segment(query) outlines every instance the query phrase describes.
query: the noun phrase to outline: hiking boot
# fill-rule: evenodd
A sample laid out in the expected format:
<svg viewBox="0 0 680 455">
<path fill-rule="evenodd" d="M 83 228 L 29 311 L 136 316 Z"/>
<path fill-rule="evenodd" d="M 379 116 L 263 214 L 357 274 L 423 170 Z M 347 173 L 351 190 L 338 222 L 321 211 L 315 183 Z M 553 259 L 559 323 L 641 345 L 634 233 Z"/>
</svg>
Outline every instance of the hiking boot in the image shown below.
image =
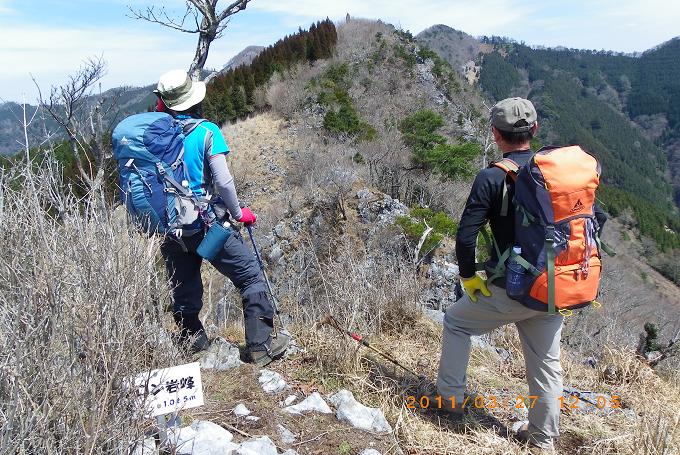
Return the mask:
<svg viewBox="0 0 680 455">
<path fill-rule="evenodd" d="M 536 438 L 536 434 L 529 432 L 529 422 L 517 422 L 513 427 L 514 437 L 521 442 L 528 444 L 530 453 L 536 455 L 547 455 L 555 453 L 552 441 L 540 441 Z"/>
<path fill-rule="evenodd" d="M 251 362 L 258 367 L 262 367 L 267 365 L 284 354 L 288 347 L 290 342 L 290 337 L 283 333 L 279 332 L 275 338 L 269 337 L 268 341 L 262 345 L 258 346 L 254 346 L 249 349 L 250 357 Z"/>
<path fill-rule="evenodd" d="M 193 313 L 189 314 L 177 312 L 173 314 L 174 319 L 180 330 L 179 334 L 176 336 L 175 341 L 179 347 L 186 350 L 192 355 L 202 351 L 207 350 L 210 346 L 210 342 L 206 334 L 198 315 Z"/>
<path fill-rule="evenodd" d="M 208 338 L 204 330 L 202 330 L 194 335 L 194 338 L 189 347 L 189 354 L 193 355 L 206 350 L 212 345 Z"/>
</svg>

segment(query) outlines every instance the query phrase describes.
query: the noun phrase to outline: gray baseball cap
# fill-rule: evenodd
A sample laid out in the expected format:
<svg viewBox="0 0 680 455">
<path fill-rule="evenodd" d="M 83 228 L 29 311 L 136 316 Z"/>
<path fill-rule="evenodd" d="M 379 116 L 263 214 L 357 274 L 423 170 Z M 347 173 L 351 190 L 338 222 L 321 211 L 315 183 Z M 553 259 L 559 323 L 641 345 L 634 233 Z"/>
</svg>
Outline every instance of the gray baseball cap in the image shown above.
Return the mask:
<svg viewBox="0 0 680 455">
<path fill-rule="evenodd" d="M 499 130 L 509 132 L 529 132 L 537 121 L 537 113 L 531 101 L 517 97 L 514 98 L 508 98 L 500 101 L 491 108 L 491 123 Z"/>
</svg>

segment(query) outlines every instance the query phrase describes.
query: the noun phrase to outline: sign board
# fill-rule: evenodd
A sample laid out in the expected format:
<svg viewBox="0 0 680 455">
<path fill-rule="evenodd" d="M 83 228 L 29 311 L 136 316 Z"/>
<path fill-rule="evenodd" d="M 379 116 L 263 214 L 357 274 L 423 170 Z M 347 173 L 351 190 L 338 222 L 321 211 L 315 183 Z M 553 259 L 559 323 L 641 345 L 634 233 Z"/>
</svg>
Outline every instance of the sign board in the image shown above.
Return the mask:
<svg viewBox="0 0 680 455">
<path fill-rule="evenodd" d="M 137 392 L 141 407 L 144 411 L 145 417 L 153 417 L 176 412 L 186 409 L 202 406 L 204 402 L 200 369 L 200 364 L 196 362 L 188 364 L 142 373 L 131 380 L 131 385 Z"/>
</svg>

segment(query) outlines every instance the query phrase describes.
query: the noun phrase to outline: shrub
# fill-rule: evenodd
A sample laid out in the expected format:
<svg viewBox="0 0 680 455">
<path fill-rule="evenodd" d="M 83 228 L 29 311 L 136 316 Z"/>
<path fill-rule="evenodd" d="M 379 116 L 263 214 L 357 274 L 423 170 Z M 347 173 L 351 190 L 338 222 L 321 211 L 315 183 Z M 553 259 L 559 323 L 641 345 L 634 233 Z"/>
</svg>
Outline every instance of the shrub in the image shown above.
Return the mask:
<svg viewBox="0 0 680 455">
<path fill-rule="evenodd" d="M 65 188 L 58 169 L 48 162 L 40 164 L 38 173 L 18 166 L 0 177 L 0 238 L 3 244 L 0 262 L 0 347 L 0 453 L 127 453 L 130 443 L 143 437 L 146 421 L 140 417 L 132 394 L 124 385 L 126 379 L 148 370 L 177 364 L 179 357 L 163 325 L 163 305 L 170 301 L 165 270 L 156 263 L 159 244 L 139 235 L 128 235 L 125 217 L 106 210 L 95 212 L 83 209 L 82 201 Z"/>
<path fill-rule="evenodd" d="M 398 217 L 396 223 L 403 231 L 407 238 L 417 245 L 428 226 L 433 229 L 421 247 L 420 254 L 424 255 L 430 252 L 446 237 L 452 238 L 456 235 L 458 224 L 445 213 L 440 211 L 436 212 L 429 208 L 413 208 L 409 216 Z"/>
<path fill-rule="evenodd" d="M 366 140 L 370 141 L 377 137 L 377 132 L 374 127 L 361 119 L 353 104 L 350 96 L 347 90 L 350 85 L 348 81 L 349 71 L 348 65 L 344 63 L 339 65 L 330 65 L 324 74 L 320 83 L 323 88 L 317 98 L 318 103 L 328 108 L 324 118 L 323 127 L 331 133 L 338 135 L 345 135 L 355 138 L 360 141 Z"/>
</svg>

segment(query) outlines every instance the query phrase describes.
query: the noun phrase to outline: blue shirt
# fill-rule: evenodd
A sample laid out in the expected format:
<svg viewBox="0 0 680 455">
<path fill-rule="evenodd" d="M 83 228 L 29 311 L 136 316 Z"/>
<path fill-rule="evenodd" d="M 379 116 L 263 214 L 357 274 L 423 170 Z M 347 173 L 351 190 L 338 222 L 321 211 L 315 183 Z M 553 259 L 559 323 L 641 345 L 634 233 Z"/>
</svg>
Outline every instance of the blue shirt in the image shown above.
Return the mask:
<svg viewBox="0 0 680 455">
<path fill-rule="evenodd" d="M 186 165 L 190 190 L 196 194 L 202 196 L 206 194 L 206 188 L 210 181 L 207 165 L 207 161 L 210 156 L 221 154 L 228 154 L 230 150 L 218 126 L 210 121 L 203 121 L 191 131 L 184 141 L 184 161 Z M 181 120 L 189 118 L 185 116 L 176 117 Z"/>
</svg>

